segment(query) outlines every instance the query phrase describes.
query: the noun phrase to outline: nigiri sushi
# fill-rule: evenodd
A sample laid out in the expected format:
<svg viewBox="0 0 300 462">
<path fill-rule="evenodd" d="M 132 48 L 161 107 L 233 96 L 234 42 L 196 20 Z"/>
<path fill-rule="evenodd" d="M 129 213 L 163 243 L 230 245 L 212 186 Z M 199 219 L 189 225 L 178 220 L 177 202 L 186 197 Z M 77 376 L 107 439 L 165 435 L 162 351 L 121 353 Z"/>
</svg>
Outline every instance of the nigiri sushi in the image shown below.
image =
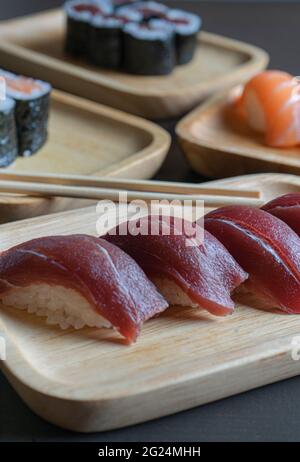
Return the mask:
<svg viewBox="0 0 300 462">
<path fill-rule="evenodd" d="M 205 228 L 223 243 L 223 244 L 245 271 L 250 275 L 248 279 L 243 286 L 274 308 L 278 308 L 289 313 L 300 313 L 300 240 L 296 233 L 284 222 L 264 211 L 253 207 L 239 206 L 229 206 L 212 211 L 205 216 Z"/>
<path fill-rule="evenodd" d="M 35 239 L 16 246 L 0 254 L 0 301 L 5 305 L 27 310 L 31 313 L 46 317 L 49 324 L 58 324 L 61 328 L 90 326 L 101 327 L 113 327 L 131 342 L 135 340 L 144 321 L 166 309 L 168 305 L 164 298 L 158 292 L 135 261 L 120 249 L 105 240 L 85 235 L 71 235 L 67 236 L 52 236 Z"/>
<path fill-rule="evenodd" d="M 266 144 L 272 147 L 292 147 L 300 144 L 300 99 L 299 84 L 298 80 L 288 73 L 281 71 L 265 71 L 255 76 L 246 84 L 242 95 L 237 105 L 240 113 L 244 115 L 249 126 L 255 130 L 265 134 L 265 140 Z"/>
<path fill-rule="evenodd" d="M 104 238 L 110 242 L 118 246 L 135 259 L 170 304 L 197 307 L 203 308 L 215 315 L 222 316 L 232 313 L 234 309 L 234 303 L 230 296 L 231 292 L 246 279 L 247 275 L 219 241 L 208 232 L 204 230 L 203 243 L 187 246 L 187 240 L 190 235 L 189 229 L 191 224 L 179 218 L 150 215 L 145 217 L 125 223 L 110 231 Z M 131 231 L 142 228 L 143 232 L 138 234 Z"/>
<path fill-rule="evenodd" d="M 290 193 L 279 197 L 269 202 L 262 207 L 262 209 L 273 215 L 277 217 L 286 223 L 296 232 L 299 237 L 300 235 L 300 193 Z"/>
</svg>

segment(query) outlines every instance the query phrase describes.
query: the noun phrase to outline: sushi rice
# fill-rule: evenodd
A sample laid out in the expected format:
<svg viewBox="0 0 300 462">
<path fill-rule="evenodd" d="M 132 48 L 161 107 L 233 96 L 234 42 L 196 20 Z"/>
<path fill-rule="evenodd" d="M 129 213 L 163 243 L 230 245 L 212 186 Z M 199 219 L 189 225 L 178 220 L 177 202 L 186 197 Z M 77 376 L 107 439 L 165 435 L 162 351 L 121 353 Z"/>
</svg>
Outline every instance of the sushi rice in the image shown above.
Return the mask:
<svg viewBox="0 0 300 462">
<path fill-rule="evenodd" d="M 40 316 L 46 317 L 46 323 L 50 325 L 59 325 L 61 329 L 66 329 L 72 327 L 76 329 L 80 329 L 86 326 L 99 328 L 103 327 L 108 328 L 112 327 L 111 323 L 106 319 L 97 313 L 89 303 L 79 292 L 62 286 L 57 286 L 45 284 L 34 284 L 23 288 L 14 288 L 0 297 L 0 299 L 4 306 L 13 307 L 22 310 L 26 310 L 30 313 Z"/>
<path fill-rule="evenodd" d="M 199 304 L 195 303 L 181 288 L 181 287 L 174 282 L 169 279 L 165 278 L 152 277 L 151 280 L 158 290 L 168 302 L 170 305 L 179 306 L 191 307 L 196 308 L 203 308 Z"/>
<path fill-rule="evenodd" d="M 0 168 L 5 167 L 9 165 L 14 162 L 18 155 L 18 149 L 17 134 L 15 116 L 15 102 L 10 98 L 6 98 L 0 101 Z"/>
</svg>

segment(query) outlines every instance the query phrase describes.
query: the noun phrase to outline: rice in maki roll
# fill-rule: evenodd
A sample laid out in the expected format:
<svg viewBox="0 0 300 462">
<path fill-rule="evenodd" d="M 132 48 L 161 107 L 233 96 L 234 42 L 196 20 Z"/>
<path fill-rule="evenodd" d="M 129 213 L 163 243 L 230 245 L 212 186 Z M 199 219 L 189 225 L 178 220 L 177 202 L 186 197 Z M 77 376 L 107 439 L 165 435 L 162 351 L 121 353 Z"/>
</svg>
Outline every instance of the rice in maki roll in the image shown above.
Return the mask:
<svg viewBox="0 0 300 462">
<path fill-rule="evenodd" d="M 202 20 L 198 15 L 175 9 L 170 9 L 166 14 L 164 20 L 166 21 L 174 27 L 176 43 L 177 55 L 177 64 L 181 65 L 186 64 L 192 60 L 196 49 L 197 43 L 197 37 L 199 32 L 201 28 Z"/>
<path fill-rule="evenodd" d="M 19 76 L 7 71 L 0 70 L 0 76 L 4 77 L 6 84 L 6 95 L 14 100 L 16 104 L 15 109 L 15 117 L 17 130 L 18 144 L 18 151 L 20 156 L 26 157 L 31 155 L 41 148 L 47 138 L 47 129 L 50 99 L 51 85 L 45 82 L 22 76 Z"/>
<path fill-rule="evenodd" d="M 164 18 L 168 11 L 168 7 L 160 3 L 153 1 L 141 1 L 129 6 L 125 6 L 118 9 L 119 13 L 127 12 L 129 10 L 134 11 L 138 11 L 143 17 L 143 22 L 147 22 L 152 19 Z"/>
<path fill-rule="evenodd" d="M 165 75 L 172 72 L 176 63 L 176 55 L 174 41 L 174 33 L 172 28 L 165 23 L 163 27 L 149 24 L 128 23 L 124 28 L 123 32 L 124 36 L 124 62 L 125 70 L 129 73 L 141 75 Z"/>
<path fill-rule="evenodd" d="M 67 17 L 67 21 L 65 45 L 66 52 L 76 57 L 84 56 L 88 53 L 90 26 L 89 28 L 90 23 L 95 15 L 112 13 L 112 4 L 107 0 L 85 0 L 81 1 L 77 0 L 72 0 L 65 3 L 65 10 Z"/>
<path fill-rule="evenodd" d="M 89 45 L 89 59 L 91 63 L 98 66 L 111 69 L 116 69 L 120 68 L 122 64 L 123 48 L 122 42 L 123 36 L 122 32 L 124 25 L 130 22 L 139 22 L 142 18 L 140 14 L 136 11 L 129 11 L 122 14 L 117 13 L 103 16 L 99 15 L 94 16 L 90 26 Z"/>
<path fill-rule="evenodd" d="M 18 155 L 18 148 L 16 127 L 15 116 L 15 103 L 11 98 L 6 98 L 0 101 L 0 167 L 6 167 L 14 161 Z"/>
</svg>

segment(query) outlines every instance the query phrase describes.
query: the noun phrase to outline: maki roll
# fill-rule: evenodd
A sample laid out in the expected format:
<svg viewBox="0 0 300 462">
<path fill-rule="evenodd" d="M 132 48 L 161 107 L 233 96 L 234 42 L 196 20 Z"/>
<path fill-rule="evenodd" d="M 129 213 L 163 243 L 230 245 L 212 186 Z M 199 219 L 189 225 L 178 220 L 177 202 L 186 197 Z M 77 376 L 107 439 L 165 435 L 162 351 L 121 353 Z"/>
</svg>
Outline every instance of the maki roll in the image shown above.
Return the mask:
<svg viewBox="0 0 300 462">
<path fill-rule="evenodd" d="M 124 38 L 124 62 L 125 70 L 129 73 L 141 75 L 166 75 L 172 72 L 176 63 L 176 57 L 174 41 L 174 33 L 172 28 L 166 24 L 158 26 L 154 24 L 148 24 L 128 23 L 124 28 L 123 32 Z"/>
<path fill-rule="evenodd" d="M 138 11 L 143 16 L 143 20 L 146 22 L 152 19 L 163 19 L 168 11 L 168 7 L 160 3 L 153 1 L 144 1 L 142 2 L 137 2 L 130 6 L 125 6 L 117 10 L 121 13 L 126 12 L 129 10 L 134 11 Z"/>
<path fill-rule="evenodd" d="M 142 18 L 140 14 L 136 11 L 129 11 L 122 14 L 117 13 L 109 15 L 95 15 L 90 25 L 89 44 L 89 59 L 92 64 L 102 67 L 112 69 L 117 69 L 121 67 L 123 51 L 122 40 L 123 36 L 122 32 L 124 25 L 130 22 L 139 22 Z"/>
<path fill-rule="evenodd" d="M 126 6 L 130 6 L 138 2 L 138 0 L 112 0 L 112 4 L 115 10 L 119 10 L 117 9 Z"/>
<path fill-rule="evenodd" d="M 65 10 L 67 17 L 67 21 L 65 45 L 66 52 L 76 57 L 84 56 L 88 53 L 90 26 L 89 28 L 90 23 L 95 15 L 108 14 L 112 13 L 112 6 L 109 1 L 105 0 L 88 0 L 79 1 L 77 0 L 70 0 L 65 5 Z"/>
<path fill-rule="evenodd" d="M 18 155 L 18 148 L 16 128 L 15 117 L 15 103 L 11 98 L 6 98 L 0 101 L 0 167 L 6 167 L 14 161 Z"/>
<path fill-rule="evenodd" d="M 128 72 L 139 75 L 165 75 L 170 73 L 177 64 L 186 64 L 193 58 L 197 43 L 197 35 L 201 27 L 201 20 L 199 16 L 179 10 L 171 9 L 160 3 L 150 0 L 145 1 L 129 0 L 68 0 L 65 6 L 67 18 L 67 28 L 65 46 L 66 51 L 73 56 L 82 57 L 88 62 L 100 67 L 111 69 L 123 69 Z"/>
<path fill-rule="evenodd" d="M 6 71 L 0 70 L 0 76 L 4 77 L 6 84 L 6 95 L 15 101 L 15 117 L 17 130 L 18 146 L 18 150 L 19 156 L 27 157 L 33 154 L 42 147 L 47 138 L 47 130 L 50 99 L 51 85 L 45 82 L 22 76 L 18 76 L 10 72 Z"/>
<path fill-rule="evenodd" d="M 175 34 L 176 45 L 177 55 L 177 64 L 181 65 L 186 64 L 192 60 L 196 49 L 197 43 L 197 37 L 200 30 L 202 22 L 200 17 L 194 14 L 179 10 L 174 9 L 170 9 L 166 14 L 164 20 L 156 20 L 162 22 L 166 21 L 173 26 Z"/>
</svg>

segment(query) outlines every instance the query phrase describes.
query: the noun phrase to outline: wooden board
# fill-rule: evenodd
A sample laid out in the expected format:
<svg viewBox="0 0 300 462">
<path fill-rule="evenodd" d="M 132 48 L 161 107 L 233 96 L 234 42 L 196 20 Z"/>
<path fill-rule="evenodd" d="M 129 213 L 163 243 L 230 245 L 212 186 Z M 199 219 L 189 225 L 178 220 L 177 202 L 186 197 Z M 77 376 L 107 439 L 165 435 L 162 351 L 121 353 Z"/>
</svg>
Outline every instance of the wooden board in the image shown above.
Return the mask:
<svg viewBox="0 0 300 462">
<path fill-rule="evenodd" d="M 219 95 L 208 100 L 182 119 L 177 125 L 176 130 L 179 142 L 191 167 L 197 172 L 210 178 L 222 178 L 231 176 L 262 172 L 300 173 L 300 147 L 283 149 L 267 147 L 264 143 L 263 135 L 253 131 L 243 122 L 233 117 L 228 108 L 228 103 L 241 90 L 238 86 L 229 92 Z"/>
<path fill-rule="evenodd" d="M 187 65 L 178 67 L 171 75 L 163 77 L 143 77 L 102 70 L 79 61 L 68 58 L 63 51 L 65 21 L 62 9 L 47 12 L 1 23 L 0 30 L 0 55 L 1 65 L 17 72 L 28 74 L 51 81 L 55 87 L 120 109 L 150 118 L 159 118 L 177 116 L 189 110 L 204 98 L 215 91 L 231 87 L 250 78 L 254 74 L 267 66 L 268 54 L 257 47 L 216 35 L 204 32 L 199 37 L 199 45 L 193 62 Z"/>
<path fill-rule="evenodd" d="M 34 412 L 53 423 L 77 431 L 89 432 L 116 428 L 148 420 L 189 408 L 289 377 L 300 374 L 300 361 L 294 361 L 291 356 L 292 338 L 300 333 L 300 317 L 260 311 L 244 304 L 239 303 L 234 314 L 230 317 L 219 319 L 199 310 L 172 307 L 159 317 L 146 323 L 136 344 L 128 347 L 118 335 L 109 330 L 88 328 L 78 331 L 61 331 L 57 328 L 48 326 L 40 318 L 12 309 L 0 307 L 0 330 L 7 340 L 7 360 L 0 363 L 5 374 L 15 389 Z M 81 232 L 95 234 L 96 213 L 93 206 L 79 211 L 71 211 L 4 225 L 0 229 L 0 251 L 29 238 L 50 234 Z M 225 182 L 228 186 L 261 188 L 265 200 L 284 192 L 300 190 L 300 179 L 289 175 L 259 175 L 248 178 L 242 177 Z"/>
<path fill-rule="evenodd" d="M 48 140 L 44 147 L 35 155 L 29 158 L 20 158 L 6 170 L 27 173 L 63 173 L 102 176 L 113 176 L 142 179 L 151 178 L 161 166 L 170 146 L 170 136 L 166 131 L 154 124 L 144 120 L 81 98 L 58 91 L 53 91 L 51 103 Z M 72 208 L 82 207 L 92 202 L 59 198 L 47 199 L 22 196 L 8 196 L 0 193 L 0 223 Z"/>
</svg>

